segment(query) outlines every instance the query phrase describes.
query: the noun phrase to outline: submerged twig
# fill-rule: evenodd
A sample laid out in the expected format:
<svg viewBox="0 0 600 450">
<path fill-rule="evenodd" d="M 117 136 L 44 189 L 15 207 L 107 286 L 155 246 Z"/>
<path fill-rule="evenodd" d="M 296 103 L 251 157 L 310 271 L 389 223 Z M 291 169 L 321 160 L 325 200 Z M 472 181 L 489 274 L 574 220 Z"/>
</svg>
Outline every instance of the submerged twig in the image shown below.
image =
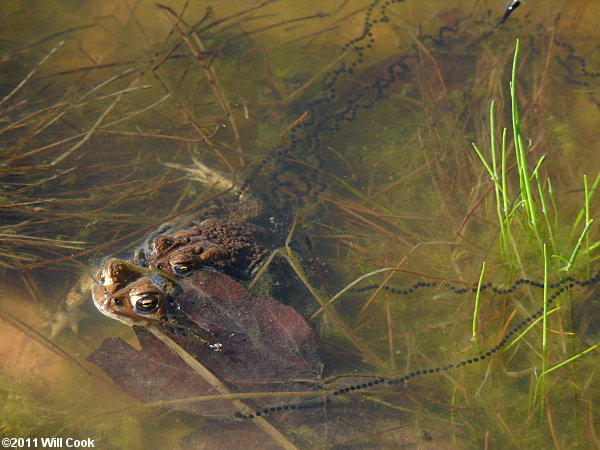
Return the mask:
<svg viewBox="0 0 600 450">
<path fill-rule="evenodd" d="M 1 316 L 15 327 L 21 330 L 37 342 L 47 349 L 63 359 L 77 366 L 89 375 L 93 374 L 80 362 L 59 346 L 35 330 L 30 326 L 12 314 L 0 308 L 0 316 Z"/>
<path fill-rule="evenodd" d="M 146 328 L 156 337 L 168 346 L 172 350 L 189 366 L 223 395 L 227 395 L 231 393 L 228 387 L 218 378 L 197 360 L 193 357 L 167 335 L 153 325 L 148 325 Z M 266 420 L 262 417 L 255 417 L 253 422 L 270 436 L 285 449 L 297 449 L 290 441 Z M 251 413 L 251 409 L 238 399 L 231 399 L 232 403 L 243 412 Z"/>
<path fill-rule="evenodd" d="M 34 69 L 32 69 L 26 77 L 8 94 L 0 101 L 0 107 L 9 100 L 24 86 L 28 83 L 28 82 L 42 65 L 46 62 L 48 58 L 54 54 L 64 43 L 66 41 L 60 41 L 37 65 Z"/>
</svg>

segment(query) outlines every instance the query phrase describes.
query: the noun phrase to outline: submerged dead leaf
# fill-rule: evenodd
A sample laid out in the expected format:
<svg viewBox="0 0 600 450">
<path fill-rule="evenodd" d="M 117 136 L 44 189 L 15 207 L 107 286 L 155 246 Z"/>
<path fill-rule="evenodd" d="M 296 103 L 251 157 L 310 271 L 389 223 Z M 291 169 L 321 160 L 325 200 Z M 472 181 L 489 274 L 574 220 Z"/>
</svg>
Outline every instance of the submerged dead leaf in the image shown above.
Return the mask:
<svg viewBox="0 0 600 450">
<path fill-rule="evenodd" d="M 167 400 L 174 400 L 197 396 L 218 394 L 218 392 L 204 380 L 180 358 L 166 347 L 164 343 L 154 336 L 143 327 L 134 326 L 134 330 L 142 347 L 139 351 L 118 337 L 105 339 L 100 347 L 86 358 L 102 368 L 117 385 L 132 395 L 144 402 L 151 402 Z M 208 405 L 203 404 L 195 405 L 182 405 L 178 408 L 196 413 L 227 412 L 233 411 L 231 404 L 224 403 L 215 407 L 215 403 L 210 404 L 211 411 L 207 410 Z"/>
</svg>

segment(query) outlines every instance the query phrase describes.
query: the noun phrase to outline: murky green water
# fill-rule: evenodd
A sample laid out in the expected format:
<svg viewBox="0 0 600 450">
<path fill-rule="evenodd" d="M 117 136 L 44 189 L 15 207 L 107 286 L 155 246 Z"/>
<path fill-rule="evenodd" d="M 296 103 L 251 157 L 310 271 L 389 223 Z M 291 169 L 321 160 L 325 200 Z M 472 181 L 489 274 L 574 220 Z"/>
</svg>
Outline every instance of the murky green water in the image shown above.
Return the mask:
<svg viewBox="0 0 600 450">
<path fill-rule="evenodd" d="M 454 294 L 449 287 L 476 286 L 485 261 L 484 281 L 506 289 L 520 278 L 544 282 L 542 250 L 521 209 L 515 208 L 512 239 L 502 244 L 493 183 L 472 147 L 474 142 L 490 160 L 489 104 L 496 99 L 496 145 L 500 145 L 502 127 L 508 127 L 508 198 L 518 202 L 519 185 L 512 138 L 509 83 L 516 38 L 521 40 L 517 93 L 530 170 L 545 156 L 538 173 L 542 191 L 553 198 L 539 216 L 542 241 L 547 243 L 549 284 L 569 275 L 582 282 L 597 272 L 597 224 L 591 225 L 571 270 L 561 272 L 570 258 L 587 221 L 598 217 L 597 197 L 585 205 L 584 174 L 591 192 L 600 166 L 597 132 L 599 114 L 597 6 L 591 0 L 522 5 L 499 27 L 503 2 L 406 2 L 199 2 L 184 6 L 157 7 L 149 2 L 101 2 L 83 7 L 65 2 L 8 2 L 3 5 L 1 116 L 0 262 L 2 269 L 0 308 L 0 435 L 8 437 L 91 437 L 99 448 L 173 448 L 181 445 L 277 447 L 273 440 L 251 422 L 220 421 L 171 409 L 144 407 L 84 359 L 107 337 L 121 337 L 135 345 L 131 329 L 100 315 L 90 302 L 66 315 L 65 296 L 83 274 L 95 270 L 105 256 L 126 256 L 151 231 L 168 218 L 196 205 L 210 206 L 220 188 L 196 182 L 171 164 L 191 167 L 193 157 L 235 179 L 241 189 L 262 195 L 287 233 L 295 216 L 294 247 L 302 256 L 308 279 L 323 302 L 363 275 L 386 268 L 356 284 L 363 292 L 349 292 L 333 301 L 340 321 L 319 313 L 319 303 L 289 269 L 290 284 L 269 286 L 278 299 L 294 306 L 316 331 L 324 363 L 322 381 L 336 389 L 356 383 L 356 377 L 397 379 L 413 372 L 472 360 L 497 345 L 505 334 L 543 306 L 543 290 L 526 284 L 506 296 L 484 291 L 478 300 L 477 344 L 472 339 L 475 293 Z M 331 412 L 296 412 L 272 421 L 288 440 L 299 447 L 550 448 L 598 448 L 596 405 L 598 394 L 597 348 L 538 381 L 541 373 L 598 344 L 598 295 L 592 286 L 576 287 L 554 299 L 543 350 L 543 325 L 539 322 L 512 346 L 467 367 L 423 375 L 385 389 L 366 389 L 358 395 L 332 396 Z"/>
</svg>

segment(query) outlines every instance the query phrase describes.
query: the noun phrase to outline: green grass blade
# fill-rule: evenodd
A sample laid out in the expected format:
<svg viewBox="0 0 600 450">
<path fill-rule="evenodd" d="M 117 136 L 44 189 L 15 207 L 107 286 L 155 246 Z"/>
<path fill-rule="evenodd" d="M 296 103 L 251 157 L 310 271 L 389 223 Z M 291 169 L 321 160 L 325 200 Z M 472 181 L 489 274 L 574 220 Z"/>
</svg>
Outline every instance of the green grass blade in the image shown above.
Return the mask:
<svg viewBox="0 0 600 450">
<path fill-rule="evenodd" d="M 516 158 L 520 180 L 521 196 L 528 215 L 529 222 L 537 239 L 541 242 L 536 211 L 535 204 L 531 190 L 530 179 L 527 163 L 524 141 L 521 128 L 517 101 L 516 82 L 516 75 L 519 52 L 520 52 L 520 42 L 517 38 L 512 71 L 512 80 L 510 84 L 510 89 L 512 104 L 512 119 Z"/>
<path fill-rule="evenodd" d="M 544 398 L 544 381 L 547 365 L 547 355 L 548 351 L 547 330 L 548 332 L 547 324 L 548 310 L 547 312 L 548 278 L 548 261 L 546 244 L 544 242 L 543 247 L 544 275 L 543 304 L 542 325 L 542 372 L 536 383 L 536 389 L 534 394 L 533 403 L 534 408 L 539 398 Z M 540 409 L 543 408 L 543 403 L 540 403 Z"/>
<path fill-rule="evenodd" d="M 562 271 L 566 271 L 570 270 L 574 263 L 579 253 L 583 243 L 586 237 L 593 222 L 593 219 L 590 219 L 586 224 L 584 229 L 579 238 L 566 267 L 563 268 Z"/>
<path fill-rule="evenodd" d="M 544 318 L 540 317 L 531 322 L 527 327 L 508 344 L 503 347 L 503 353 L 513 346 L 520 340 L 538 323 Z M 547 312 L 547 316 L 561 309 L 561 307 L 557 307 Z"/>
<path fill-rule="evenodd" d="M 542 375 L 546 375 L 559 368 L 571 362 L 592 351 L 600 346 L 600 342 L 596 344 L 579 353 L 568 359 L 558 364 L 547 370 Z"/>
<path fill-rule="evenodd" d="M 552 253 L 556 252 L 556 244 L 554 236 L 554 232 L 551 224 L 549 216 L 548 205 L 544 191 L 541 178 L 537 169 L 535 172 L 535 176 L 537 184 L 543 216 L 546 226 L 548 234 L 550 240 Z"/>
<path fill-rule="evenodd" d="M 477 345 L 478 341 L 477 334 L 477 321 L 479 305 L 479 301 L 481 292 L 481 288 L 485 272 L 486 262 L 484 261 L 482 265 L 479 281 L 476 294 L 474 312 L 473 311 L 472 332 L 472 336 L 473 342 Z"/>
<path fill-rule="evenodd" d="M 585 194 L 586 198 L 585 200 L 588 204 L 590 202 L 597 188 L 600 183 L 600 171 L 595 179 L 595 180 L 590 190 Z M 586 207 L 584 203 L 584 207 L 580 211 L 573 225 L 572 230 L 573 234 L 585 216 L 587 221 L 588 217 L 586 215 Z"/>
</svg>

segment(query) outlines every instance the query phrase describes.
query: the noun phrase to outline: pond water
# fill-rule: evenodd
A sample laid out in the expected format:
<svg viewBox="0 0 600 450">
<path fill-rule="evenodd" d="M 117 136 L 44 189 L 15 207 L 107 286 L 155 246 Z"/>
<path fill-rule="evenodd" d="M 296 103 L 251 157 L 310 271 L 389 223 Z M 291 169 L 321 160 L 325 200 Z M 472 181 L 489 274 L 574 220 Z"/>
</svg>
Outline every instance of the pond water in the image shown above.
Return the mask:
<svg viewBox="0 0 600 450">
<path fill-rule="evenodd" d="M 505 2 L 423 1 L 252 1 L 172 3 L 114 0 L 82 5 L 59 1 L 3 2 L 0 171 L 3 175 L 0 196 L 0 434 L 4 437 L 94 438 L 97 448 L 259 447 L 551 448 L 599 448 L 595 400 L 599 400 L 598 315 L 598 196 L 593 195 L 599 176 L 600 63 L 597 3 L 583 0 L 520 4 L 507 16 Z M 164 407 L 143 404 L 86 359 L 107 338 L 119 338 L 139 349 L 133 328 L 101 315 L 77 283 L 97 271 L 107 256 L 128 258 L 143 239 L 164 222 L 223 204 L 234 209 L 251 195 L 263 198 L 271 249 L 290 245 L 248 289 L 256 296 L 267 294 L 296 310 L 312 327 L 320 353 L 322 374 L 304 383 L 329 391 L 327 406 L 265 416 L 279 432 L 277 439 L 253 419 L 235 420 L 228 408 L 185 409 L 185 401 Z M 512 126 L 510 82 L 516 39 L 520 44 L 515 93 L 528 168 L 519 176 Z M 502 130 L 506 128 L 506 176 L 496 185 L 473 147 L 474 143 L 491 166 L 490 101 L 495 100 L 496 173 L 500 175 Z M 235 182 L 231 190 L 212 179 L 199 182 L 194 160 Z M 335 396 L 331 392 L 364 383 L 368 387 Z M 290 400 L 277 398 L 281 405 L 299 405 L 303 394 Z M 535 283 L 557 284 L 569 277 L 577 281 L 543 289 Z M 165 390 L 188 392 L 176 379 Z M 249 397 L 251 411 L 269 402 Z M 548 298 L 545 321 L 538 316 Z M 491 285 L 476 295 L 478 283 Z"/>
</svg>

